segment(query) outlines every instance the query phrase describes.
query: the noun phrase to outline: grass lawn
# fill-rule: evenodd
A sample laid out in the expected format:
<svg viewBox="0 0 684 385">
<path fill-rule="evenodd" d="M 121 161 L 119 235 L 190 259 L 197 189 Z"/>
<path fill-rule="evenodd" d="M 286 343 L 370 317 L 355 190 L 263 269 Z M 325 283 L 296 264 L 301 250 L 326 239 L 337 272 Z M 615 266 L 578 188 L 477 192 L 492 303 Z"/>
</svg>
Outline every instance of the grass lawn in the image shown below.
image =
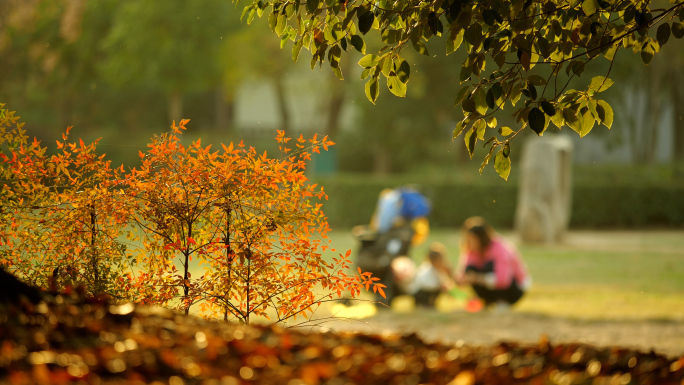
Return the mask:
<svg viewBox="0 0 684 385">
<path fill-rule="evenodd" d="M 521 245 L 513 234 L 504 232 L 505 236 L 517 244 L 533 278 L 533 286 L 516 307 L 515 311 L 585 319 L 674 320 L 684 320 L 684 230 L 671 231 L 572 231 L 559 245 Z M 458 230 L 432 230 L 427 242 L 413 250 L 411 257 L 419 263 L 425 255 L 430 243 L 436 241 L 446 244 L 450 259 L 455 266 L 458 257 L 459 243 Z M 341 252 L 351 249 L 355 252 L 358 246 L 349 231 L 336 230 L 329 234 L 334 248 Z M 447 297 L 441 299 L 440 308 L 444 311 L 454 311 L 463 307 L 462 303 Z M 398 302 L 398 308 L 405 306 Z"/>
</svg>

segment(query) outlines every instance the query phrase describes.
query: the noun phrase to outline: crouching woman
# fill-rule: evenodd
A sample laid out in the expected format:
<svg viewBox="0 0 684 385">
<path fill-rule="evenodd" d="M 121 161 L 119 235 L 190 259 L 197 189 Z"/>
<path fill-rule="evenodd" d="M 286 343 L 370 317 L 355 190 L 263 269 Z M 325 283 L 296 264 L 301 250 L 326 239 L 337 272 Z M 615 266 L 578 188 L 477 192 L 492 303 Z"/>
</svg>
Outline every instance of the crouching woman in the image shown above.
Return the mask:
<svg viewBox="0 0 684 385">
<path fill-rule="evenodd" d="M 471 217 L 464 223 L 462 235 L 462 250 L 455 276 L 456 283 L 460 285 L 471 285 L 477 296 L 483 301 L 485 306 L 494 306 L 499 310 L 505 310 L 521 298 L 530 285 L 531 280 L 524 263 L 515 247 L 506 241 L 494 231 L 492 227 L 481 217 Z"/>
</svg>

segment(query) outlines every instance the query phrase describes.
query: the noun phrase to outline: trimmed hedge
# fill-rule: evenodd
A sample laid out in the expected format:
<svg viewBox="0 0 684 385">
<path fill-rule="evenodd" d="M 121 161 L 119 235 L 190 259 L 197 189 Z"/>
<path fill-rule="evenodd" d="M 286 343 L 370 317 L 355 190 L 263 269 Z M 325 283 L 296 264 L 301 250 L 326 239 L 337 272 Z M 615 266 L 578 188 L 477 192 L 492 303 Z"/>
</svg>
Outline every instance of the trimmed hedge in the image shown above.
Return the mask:
<svg viewBox="0 0 684 385">
<path fill-rule="evenodd" d="M 673 186 L 669 185 L 655 186 L 614 185 L 595 186 L 577 185 L 573 187 L 573 204 L 571 222 L 571 227 L 599 227 L 622 228 L 664 227 L 679 227 L 684 226 L 684 186 Z"/>
<path fill-rule="evenodd" d="M 430 224 L 434 227 L 458 227 L 470 216 L 479 215 L 484 216 L 495 227 L 512 227 L 517 196 L 517 184 L 503 184 L 494 186 L 490 184 L 459 184 L 452 182 L 431 182 L 417 184 L 418 188 L 428 196 L 432 202 L 433 209 L 430 215 Z M 316 182 L 321 183 L 330 199 L 324 203 L 323 209 L 333 228 L 348 228 L 356 225 L 369 223 L 379 195 L 384 188 L 394 187 L 409 183 L 396 178 L 395 179 L 365 177 L 337 178 L 333 177 L 317 179 Z"/>
<path fill-rule="evenodd" d="M 633 228 L 656 227 L 684 227 L 684 186 L 662 185 L 636 186 L 632 184 L 590 185 L 573 185 L 573 200 L 571 228 Z M 415 184 L 431 199 L 433 206 L 430 221 L 431 227 L 459 227 L 467 217 L 478 215 L 485 217 L 496 228 L 512 228 L 517 200 L 518 185 L 514 183 L 470 183 L 454 181 L 436 181 L 432 180 Z M 379 193 L 385 188 L 398 186 L 412 182 L 401 177 L 380 178 L 369 176 L 316 178 L 316 182 L 322 184 L 330 199 L 324 202 L 323 208 L 333 229 L 350 228 L 355 225 L 367 224 L 372 216 Z"/>
</svg>

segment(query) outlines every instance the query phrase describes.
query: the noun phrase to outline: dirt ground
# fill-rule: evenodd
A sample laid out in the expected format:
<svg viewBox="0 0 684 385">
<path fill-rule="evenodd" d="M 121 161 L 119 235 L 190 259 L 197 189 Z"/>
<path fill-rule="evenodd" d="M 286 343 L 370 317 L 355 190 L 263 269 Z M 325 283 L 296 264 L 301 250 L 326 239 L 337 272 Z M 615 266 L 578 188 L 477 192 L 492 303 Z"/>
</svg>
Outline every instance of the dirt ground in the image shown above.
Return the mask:
<svg viewBox="0 0 684 385">
<path fill-rule="evenodd" d="M 409 313 L 397 313 L 390 310 L 381 310 L 371 317 L 360 320 L 337 320 L 324 323 L 326 328 L 336 331 L 356 331 L 374 334 L 387 332 L 416 333 L 427 341 L 439 341 L 450 344 L 491 345 L 503 341 L 516 341 L 520 343 L 535 343 L 545 334 L 552 343 L 582 342 L 598 346 L 615 346 L 656 352 L 671 357 L 684 356 L 684 323 L 673 321 L 642 320 L 636 321 L 588 320 L 572 319 L 512 311 L 507 313 L 496 313 L 488 311 L 470 313 L 463 311 L 443 314 L 433 310 L 420 310 Z"/>
</svg>

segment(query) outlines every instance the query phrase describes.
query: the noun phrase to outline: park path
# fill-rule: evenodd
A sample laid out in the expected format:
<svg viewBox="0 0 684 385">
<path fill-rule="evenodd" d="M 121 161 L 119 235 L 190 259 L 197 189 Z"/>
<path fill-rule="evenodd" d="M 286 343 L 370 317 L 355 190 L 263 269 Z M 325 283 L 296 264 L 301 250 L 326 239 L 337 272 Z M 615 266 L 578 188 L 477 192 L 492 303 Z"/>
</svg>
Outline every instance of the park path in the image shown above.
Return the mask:
<svg viewBox="0 0 684 385">
<path fill-rule="evenodd" d="M 684 356 L 684 323 L 678 321 L 654 320 L 586 320 L 555 317 L 531 313 L 511 312 L 502 314 L 490 312 L 468 313 L 464 311 L 448 313 L 422 309 L 416 312 L 399 314 L 389 310 L 378 311 L 374 316 L 361 320 L 336 320 L 325 323 L 325 327 L 335 331 L 355 331 L 376 334 L 385 332 L 416 333 L 427 341 L 438 341 L 446 343 L 464 343 L 472 345 L 491 345 L 503 341 L 516 341 L 522 343 L 536 343 L 545 334 L 552 343 L 582 342 L 598 346 L 616 346 L 660 353 L 672 357 Z"/>
</svg>

